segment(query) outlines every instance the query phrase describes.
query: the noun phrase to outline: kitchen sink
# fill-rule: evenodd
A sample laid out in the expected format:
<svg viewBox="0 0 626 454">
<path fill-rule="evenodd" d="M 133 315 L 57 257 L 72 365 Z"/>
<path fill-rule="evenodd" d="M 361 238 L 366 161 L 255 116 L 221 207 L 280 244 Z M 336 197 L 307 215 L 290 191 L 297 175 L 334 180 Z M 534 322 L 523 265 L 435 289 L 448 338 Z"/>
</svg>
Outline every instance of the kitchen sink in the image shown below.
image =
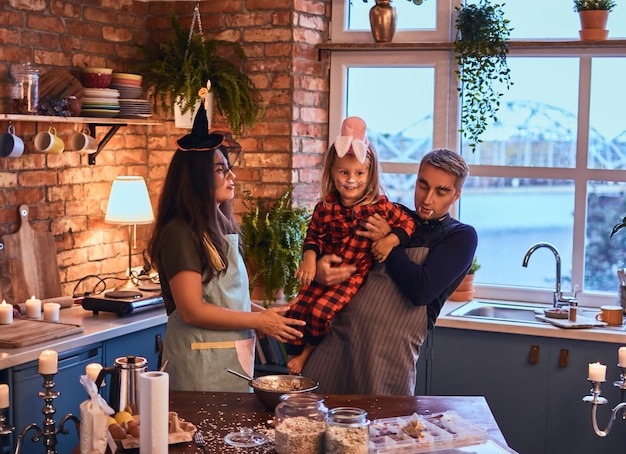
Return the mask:
<svg viewBox="0 0 626 454">
<path fill-rule="evenodd" d="M 529 323 L 543 323 L 543 321 L 535 317 L 536 314 L 543 315 L 544 311 L 548 306 L 544 305 L 534 305 L 500 302 L 475 300 L 467 303 L 449 313 L 448 315 L 457 317 L 487 320 L 496 320 Z"/>
</svg>

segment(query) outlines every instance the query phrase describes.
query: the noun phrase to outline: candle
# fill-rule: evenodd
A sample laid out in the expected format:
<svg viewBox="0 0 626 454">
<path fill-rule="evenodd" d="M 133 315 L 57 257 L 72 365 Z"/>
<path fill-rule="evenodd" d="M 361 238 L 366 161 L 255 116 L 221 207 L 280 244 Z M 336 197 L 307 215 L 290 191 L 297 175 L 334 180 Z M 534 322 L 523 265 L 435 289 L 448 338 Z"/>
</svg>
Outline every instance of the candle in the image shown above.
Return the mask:
<svg viewBox="0 0 626 454">
<path fill-rule="evenodd" d="M 86 366 L 86 373 L 95 383 L 100 371 L 103 367 L 101 364 L 95 363 L 91 363 Z"/>
<path fill-rule="evenodd" d="M 620 347 L 618 350 L 618 359 L 619 357 L 618 366 L 621 367 L 626 367 L 626 347 Z"/>
<path fill-rule="evenodd" d="M 0 303 L 0 324 L 5 324 L 3 325 L 12 324 L 13 320 L 13 305 L 11 304 L 7 304 L 5 300 L 3 300 L 1 305 Z"/>
<path fill-rule="evenodd" d="M 606 378 L 606 366 L 597 362 L 595 363 L 590 363 L 588 371 L 588 380 L 598 382 L 605 382 Z"/>
<path fill-rule="evenodd" d="M 9 388 L 7 384 L 0 384 L 0 409 L 8 408 L 9 406 Z"/>
<path fill-rule="evenodd" d="M 41 316 L 41 300 L 37 299 L 34 295 L 30 298 L 25 301 L 26 307 L 26 313 L 27 317 L 32 318 L 39 319 Z"/>
<path fill-rule="evenodd" d="M 60 304 L 51 302 L 43 304 L 43 315 L 45 321 L 55 322 L 59 321 Z"/>
<path fill-rule="evenodd" d="M 53 350 L 43 350 L 39 357 L 39 362 L 38 373 L 43 374 L 56 374 L 58 370 L 57 368 L 58 362 L 58 353 Z"/>
</svg>

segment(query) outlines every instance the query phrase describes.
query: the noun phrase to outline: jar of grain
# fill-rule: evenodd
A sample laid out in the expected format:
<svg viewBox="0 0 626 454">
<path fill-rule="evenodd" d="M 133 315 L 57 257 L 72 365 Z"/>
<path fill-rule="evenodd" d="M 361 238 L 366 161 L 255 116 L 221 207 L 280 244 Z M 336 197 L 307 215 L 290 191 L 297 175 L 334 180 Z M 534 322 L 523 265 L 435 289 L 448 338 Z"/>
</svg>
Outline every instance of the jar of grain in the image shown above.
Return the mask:
<svg viewBox="0 0 626 454">
<path fill-rule="evenodd" d="M 339 407 L 330 410 L 328 414 L 325 436 L 326 449 L 326 453 L 337 454 L 367 454 L 369 442 L 367 412 L 361 409 L 352 407 Z"/>
<path fill-rule="evenodd" d="M 275 408 L 275 449 L 278 454 L 324 454 L 324 435 L 328 410 L 324 404 L 323 396 L 311 393 L 298 393 L 281 395 L 281 401 Z"/>
<path fill-rule="evenodd" d="M 22 65 L 12 67 L 11 71 L 12 81 L 11 95 L 12 99 L 12 113 L 21 114 L 37 114 L 39 94 L 39 70 L 31 66 L 30 62 Z"/>
</svg>

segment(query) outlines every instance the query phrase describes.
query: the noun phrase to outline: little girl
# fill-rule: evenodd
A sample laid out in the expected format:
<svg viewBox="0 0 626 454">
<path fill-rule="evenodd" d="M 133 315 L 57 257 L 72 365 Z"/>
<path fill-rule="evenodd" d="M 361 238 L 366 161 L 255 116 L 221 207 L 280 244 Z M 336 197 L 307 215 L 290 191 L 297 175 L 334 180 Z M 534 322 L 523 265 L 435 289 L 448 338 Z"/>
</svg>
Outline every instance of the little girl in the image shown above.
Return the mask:
<svg viewBox="0 0 626 454">
<path fill-rule="evenodd" d="M 415 227 L 414 220 L 397 205 L 392 203 L 380 192 L 378 160 L 376 154 L 365 135 L 366 127 L 365 121 L 358 117 L 348 117 L 343 121 L 340 135 L 326 153 L 322 177 L 320 202 L 315 207 L 304 242 L 303 260 L 295 275 L 303 286 L 286 316 L 306 321 L 303 338 L 286 343 L 286 351 L 291 356 L 287 366 L 291 373 L 299 374 L 315 346 L 321 342 L 334 315 L 346 305 L 361 286 L 375 259 L 382 263 L 394 246 L 407 242 Z M 317 258 L 327 254 L 336 254 L 343 258 L 343 263 L 355 265 L 358 269 L 347 281 L 331 286 L 324 286 L 314 281 Z M 390 234 L 375 242 L 356 233 L 363 228 L 359 225 L 376 213 L 388 221 L 392 229 Z"/>
</svg>

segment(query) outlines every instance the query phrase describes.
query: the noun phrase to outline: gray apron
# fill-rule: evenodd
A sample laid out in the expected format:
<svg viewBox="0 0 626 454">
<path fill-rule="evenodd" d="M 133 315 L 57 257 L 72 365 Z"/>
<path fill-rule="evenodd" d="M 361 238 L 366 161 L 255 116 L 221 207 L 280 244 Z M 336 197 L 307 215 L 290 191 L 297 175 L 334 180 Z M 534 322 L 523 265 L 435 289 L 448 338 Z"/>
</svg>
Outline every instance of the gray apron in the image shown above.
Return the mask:
<svg viewBox="0 0 626 454">
<path fill-rule="evenodd" d="M 251 392 L 247 382 L 227 372 L 226 367 L 253 377 L 254 370 L 254 352 L 255 342 L 254 331 L 250 329 L 238 331 L 215 330 L 202 328 L 183 322 L 176 309 L 168 318 L 167 327 L 163 350 L 163 360 L 168 362 L 167 371 L 169 375 L 170 389 L 175 390 L 196 391 Z M 239 235 L 230 233 L 227 238 L 229 244 L 228 253 L 228 267 L 225 274 L 217 275 L 207 284 L 203 285 L 202 296 L 205 304 L 212 304 L 238 311 L 250 312 L 251 308 L 248 283 L 248 277 L 243 259 L 239 252 L 238 245 Z"/>
</svg>

